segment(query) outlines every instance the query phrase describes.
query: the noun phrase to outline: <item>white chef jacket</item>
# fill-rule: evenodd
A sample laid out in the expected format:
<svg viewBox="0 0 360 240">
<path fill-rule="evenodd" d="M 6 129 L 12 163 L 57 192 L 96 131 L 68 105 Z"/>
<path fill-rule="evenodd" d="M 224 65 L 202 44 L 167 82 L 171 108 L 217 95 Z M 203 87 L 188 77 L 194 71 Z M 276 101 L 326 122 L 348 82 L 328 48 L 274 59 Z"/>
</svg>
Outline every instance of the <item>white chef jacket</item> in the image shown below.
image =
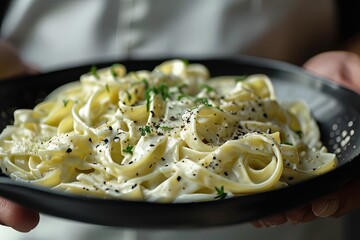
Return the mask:
<svg viewBox="0 0 360 240">
<path fill-rule="evenodd" d="M 17 46 L 24 60 L 44 70 L 48 70 L 88 63 L 92 64 L 104 60 L 127 58 L 188 57 L 198 58 L 232 56 L 247 54 L 300 63 L 318 51 L 324 50 L 332 46 L 336 40 L 336 12 L 333 0 L 171 0 L 54 0 L 14 0 L 4 20 L 1 35 Z"/>
</svg>

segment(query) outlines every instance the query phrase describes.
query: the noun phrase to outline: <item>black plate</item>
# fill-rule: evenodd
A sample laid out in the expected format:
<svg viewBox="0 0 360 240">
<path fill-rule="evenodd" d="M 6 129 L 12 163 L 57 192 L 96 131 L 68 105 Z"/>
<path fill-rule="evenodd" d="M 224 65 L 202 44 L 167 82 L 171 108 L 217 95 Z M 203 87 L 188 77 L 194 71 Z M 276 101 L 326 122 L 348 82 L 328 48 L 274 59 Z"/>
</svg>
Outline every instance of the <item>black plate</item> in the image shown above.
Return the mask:
<svg viewBox="0 0 360 240">
<path fill-rule="evenodd" d="M 165 204 L 116 200 L 105 200 L 75 196 L 12 180 L 4 175 L 0 176 L 0 195 L 44 213 L 85 222 L 113 226 L 136 228 L 187 228 L 217 226 L 245 222 L 289 209 L 306 203 L 345 184 L 359 175 L 360 163 L 359 155 L 360 151 L 360 96 L 350 91 L 330 83 L 326 80 L 314 76 L 295 66 L 275 61 L 249 57 L 243 57 L 235 59 L 198 60 L 190 61 L 204 64 L 210 69 L 212 76 L 227 75 L 265 73 L 273 80 L 279 100 L 296 100 L 303 99 L 309 104 L 320 126 L 323 142 L 331 152 L 336 152 L 341 166 L 335 170 L 323 175 L 293 186 L 278 190 L 217 201 L 195 203 Z M 12 115 L 15 108 L 31 108 L 45 96 L 57 87 L 65 83 L 78 79 L 81 74 L 89 71 L 90 66 L 83 66 L 29 77 L 0 82 L 0 131 L 12 121 Z M 145 69 L 150 70 L 163 61 L 159 60 L 147 60 L 145 61 L 120 61 L 129 71 Z M 98 67 L 110 66 L 113 62 L 98 64 Z"/>
</svg>

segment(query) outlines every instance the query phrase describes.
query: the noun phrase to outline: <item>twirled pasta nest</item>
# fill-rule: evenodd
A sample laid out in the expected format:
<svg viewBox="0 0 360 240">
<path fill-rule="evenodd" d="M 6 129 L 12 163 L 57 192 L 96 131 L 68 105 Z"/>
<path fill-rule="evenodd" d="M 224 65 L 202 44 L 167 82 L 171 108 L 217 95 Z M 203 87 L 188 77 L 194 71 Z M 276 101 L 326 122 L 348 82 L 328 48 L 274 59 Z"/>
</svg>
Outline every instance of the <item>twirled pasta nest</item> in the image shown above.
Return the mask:
<svg viewBox="0 0 360 240">
<path fill-rule="evenodd" d="M 205 201 L 270 190 L 290 185 L 329 171 L 337 166 L 337 158 L 322 146 L 317 125 L 305 103 L 301 101 L 284 104 L 278 102 L 270 79 L 264 75 L 240 76 L 225 76 L 210 79 L 209 72 L 205 66 L 178 60 L 163 62 L 152 71 L 141 71 L 126 73 L 125 67 L 119 64 L 98 70 L 94 67 L 78 81 L 59 88 L 33 110 L 16 110 L 14 125 L 8 126 L 0 136 L 0 162 L 2 171 L 13 178 L 27 181 L 56 189 L 87 196 L 165 202 Z"/>
</svg>

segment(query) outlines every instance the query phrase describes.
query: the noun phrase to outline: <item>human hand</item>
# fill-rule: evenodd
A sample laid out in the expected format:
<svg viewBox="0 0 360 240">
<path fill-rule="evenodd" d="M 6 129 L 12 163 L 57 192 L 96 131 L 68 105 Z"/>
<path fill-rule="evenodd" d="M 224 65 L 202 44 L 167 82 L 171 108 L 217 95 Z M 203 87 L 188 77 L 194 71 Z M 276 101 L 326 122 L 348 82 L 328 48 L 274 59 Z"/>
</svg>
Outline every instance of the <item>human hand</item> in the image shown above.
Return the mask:
<svg viewBox="0 0 360 240">
<path fill-rule="evenodd" d="M 0 224 L 5 225 L 11 227 L 16 230 L 22 232 L 27 232 L 31 230 L 36 227 L 39 221 L 39 214 L 36 212 L 32 210 L 28 209 L 6 199 L 0 197 Z"/>
<path fill-rule="evenodd" d="M 21 232 L 27 232 L 34 228 L 38 224 L 39 220 L 39 214 L 34 211 L 21 206 L 6 199 L 0 197 L 0 224 L 8 226 L 13 228 Z M 5 41 L 0 40 L 0 79 L 9 78 L 24 75 L 34 74 L 38 72 L 37 71 L 23 63 L 23 62 L 18 55 L 16 49 L 10 44 Z"/>
<path fill-rule="evenodd" d="M 19 56 L 15 48 L 9 43 L 3 40 L 0 40 L 0 80 L 3 79 L 19 76 L 26 75 L 30 75 L 38 73 L 38 71 L 33 67 L 29 66 L 29 65 L 24 63 Z"/>
<path fill-rule="evenodd" d="M 324 77 L 352 90 L 360 94 L 360 56 L 354 53 L 345 51 L 332 51 L 319 54 L 310 59 L 304 64 L 304 68 L 309 71 L 320 76 Z"/>
<path fill-rule="evenodd" d="M 320 198 L 315 200 L 310 203 L 292 210 L 271 216 L 252 222 L 255 227 L 267 227 L 279 225 L 289 222 L 293 224 L 305 223 L 320 217 L 339 217 L 356 209 L 360 208 L 360 195 L 358 191 L 360 188 L 360 179 L 358 179 L 350 182 L 338 190 Z M 354 53 L 342 51 L 333 51 L 319 54 L 310 59 L 304 64 L 304 68 L 313 73 L 327 78 L 360 94 L 360 57 Z"/>
<path fill-rule="evenodd" d="M 252 222 L 255 227 L 268 227 L 280 225 L 289 222 L 293 224 L 305 223 L 313 220 L 317 218 L 328 217 L 340 217 L 356 209 L 360 208 L 360 194 L 358 194 L 358 189 L 360 189 L 360 179 L 357 179 L 348 183 L 336 191 L 315 200 L 310 203 L 300 207 L 278 214 L 274 215 Z"/>
</svg>

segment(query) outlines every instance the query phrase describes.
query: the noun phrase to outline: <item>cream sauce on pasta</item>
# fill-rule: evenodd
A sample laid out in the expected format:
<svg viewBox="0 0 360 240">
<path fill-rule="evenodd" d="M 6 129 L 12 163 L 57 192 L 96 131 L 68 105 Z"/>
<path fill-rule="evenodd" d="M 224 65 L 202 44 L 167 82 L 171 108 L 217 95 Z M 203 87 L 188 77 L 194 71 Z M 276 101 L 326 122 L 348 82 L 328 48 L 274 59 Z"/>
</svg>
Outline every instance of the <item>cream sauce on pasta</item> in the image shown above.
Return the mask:
<svg viewBox="0 0 360 240">
<path fill-rule="evenodd" d="M 0 135 L 0 164 L 3 172 L 13 178 L 84 196 L 163 202 L 183 202 L 215 200 L 243 194 L 251 194 L 287 186 L 327 172 L 337 166 L 337 160 L 334 154 L 328 153 L 320 141 L 319 130 L 306 104 L 301 101 L 283 104 L 278 103 L 271 80 L 265 75 L 211 77 L 207 68 L 200 64 L 189 64 L 180 60 L 171 60 L 161 64 L 151 71 L 126 72 L 125 66 L 118 64 L 100 70 L 94 69 L 80 77 L 80 81 L 68 84 L 57 89 L 42 102 L 30 110 L 19 109 L 14 112 L 15 123 L 6 127 Z"/>
</svg>

